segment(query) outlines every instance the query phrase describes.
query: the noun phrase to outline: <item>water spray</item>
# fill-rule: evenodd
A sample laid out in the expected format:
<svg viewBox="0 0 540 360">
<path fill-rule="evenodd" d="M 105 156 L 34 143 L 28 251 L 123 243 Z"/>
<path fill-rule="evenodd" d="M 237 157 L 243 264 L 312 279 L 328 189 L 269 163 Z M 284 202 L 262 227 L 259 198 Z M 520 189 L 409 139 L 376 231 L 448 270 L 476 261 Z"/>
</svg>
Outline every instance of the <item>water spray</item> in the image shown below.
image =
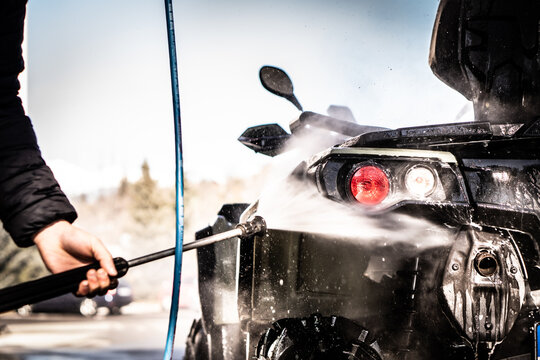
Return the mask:
<svg viewBox="0 0 540 360">
<path fill-rule="evenodd" d="M 49 299 L 68 293 L 77 291 L 80 282 L 86 279 L 87 272 L 91 269 L 99 269 L 101 265 L 97 262 L 92 264 L 67 271 L 51 275 L 35 280 L 23 283 L 0 290 L 0 313 L 16 309 L 28 304 L 31 304 Z M 251 219 L 243 223 L 238 224 L 234 229 L 182 245 L 182 252 L 193 250 L 219 242 L 237 238 L 249 238 L 258 235 L 263 235 L 266 231 L 266 222 L 261 216 L 256 216 Z M 115 258 L 114 261 L 118 274 L 116 278 L 124 277 L 130 268 L 158 260 L 170 256 L 175 255 L 176 247 L 168 249 L 146 255 L 128 261 L 120 257 Z"/>
</svg>

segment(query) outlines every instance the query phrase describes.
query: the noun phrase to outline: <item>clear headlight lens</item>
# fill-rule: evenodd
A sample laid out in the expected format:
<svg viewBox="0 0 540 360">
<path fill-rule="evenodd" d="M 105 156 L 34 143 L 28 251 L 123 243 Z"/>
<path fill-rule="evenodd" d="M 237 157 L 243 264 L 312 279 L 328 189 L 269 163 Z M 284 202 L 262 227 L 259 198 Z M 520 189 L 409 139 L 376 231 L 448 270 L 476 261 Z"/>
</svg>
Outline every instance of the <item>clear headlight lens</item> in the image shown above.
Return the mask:
<svg viewBox="0 0 540 360">
<path fill-rule="evenodd" d="M 406 187 L 410 194 L 414 196 L 419 198 L 423 198 L 431 194 L 434 190 L 436 186 L 436 180 L 432 170 L 424 166 L 415 166 L 408 170 L 405 177 L 405 183 Z"/>
</svg>

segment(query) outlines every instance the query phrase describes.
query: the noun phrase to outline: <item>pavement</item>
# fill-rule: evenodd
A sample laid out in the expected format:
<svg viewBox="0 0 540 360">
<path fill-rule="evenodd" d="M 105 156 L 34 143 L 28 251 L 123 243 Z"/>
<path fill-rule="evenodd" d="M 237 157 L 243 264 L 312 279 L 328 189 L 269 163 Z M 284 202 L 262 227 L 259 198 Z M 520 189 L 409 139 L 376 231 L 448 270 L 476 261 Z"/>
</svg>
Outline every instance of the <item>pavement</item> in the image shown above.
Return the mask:
<svg viewBox="0 0 540 360">
<path fill-rule="evenodd" d="M 122 310 L 122 315 L 107 315 L 105 311 L 92 318 L 87 318 L 77 315 L 51 314 L 34 314 L 23 318 L 15 313 L 8 313 L 0 316 L 0 324 L 5 325 L 4 330 L 0 332 L 0 359 L 13 360 L 83 360 L 126 359 L 143 360 L 162 359 L 168 325 L 168 313 L 161 310 L 158 304 L 148 303 L 134 303 Z M 196 310 L 180 309 L 177 327 L 174 359 L 182 360 L 184 352 L 184 343 L 193 319 L 200 316 Z"/>
</svg>

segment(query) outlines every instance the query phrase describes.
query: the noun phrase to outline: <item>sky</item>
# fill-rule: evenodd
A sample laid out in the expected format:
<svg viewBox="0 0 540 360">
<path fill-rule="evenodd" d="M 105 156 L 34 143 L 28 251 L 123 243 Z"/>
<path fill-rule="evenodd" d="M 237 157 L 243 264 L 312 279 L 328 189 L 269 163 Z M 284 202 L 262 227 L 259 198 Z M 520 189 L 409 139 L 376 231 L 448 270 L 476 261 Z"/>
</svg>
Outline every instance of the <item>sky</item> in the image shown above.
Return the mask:
<svg viewBox="0 0 540 360">
<path fill-rule="evenodd" d="M 251 176 L 272 160 L 246 148 L 236 140 L 247 127 L 268 123 L 278 123 L 285 129 L 300 114 L 292 104 L 264 90 L 258 79 L 258 70 L 263 64 L 283 68 L 293 80 L 296 96 L 306 110 L 324 113 L 330 104 L 350 106 L 358 123 L 391 128 L 472 120 L 472 111 L 457 119 L 462 110 L 472 108 L 462 96 L 442 83 L 432 74 L 428 64 L 430 38 L 438 2 L 434 0 L 361 0 L 312 1 L 302 0 L 220 1 L 216 0 L 173 1 L 179 65 L 184 167 L 187 179 L 223 181 L 229 176 Z M 142 161 L 147 160 L 153 176 L 163 185 L 174 184 L 174 135 L 164 7 L 162 0 L 30 0 L 28 5 L 26 58 L 28 82 L 27 110 L 33 122 L 44 157 L 68 195 L 115 187 L 122 177 L 138 178 Z"/>
</svg>

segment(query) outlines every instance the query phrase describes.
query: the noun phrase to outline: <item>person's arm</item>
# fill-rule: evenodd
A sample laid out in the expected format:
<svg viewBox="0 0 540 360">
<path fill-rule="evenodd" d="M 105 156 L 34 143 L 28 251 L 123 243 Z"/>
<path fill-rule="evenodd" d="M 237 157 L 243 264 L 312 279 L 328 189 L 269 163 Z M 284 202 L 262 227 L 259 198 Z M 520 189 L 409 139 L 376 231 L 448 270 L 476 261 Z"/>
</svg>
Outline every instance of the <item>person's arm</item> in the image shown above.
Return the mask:
<svg viewBox="0 0 540 360">
<path fill-rule="evenodd" d="M 116 276 L 116 272 L 111 256 L 98 238 L 71 225 L 78 215 L 60 188 L 51 171 L 42 158 L 30 120 L 25 114 L 18 93 L 20 86 L 17 75 L 24 69 L 21 46 L 26 5 L 26 0 L 0 0 L 0 218 L 5 228 L 18 246 L 25 247 L 36 244 L 47 268 L 54 273 L 62 271 L 98 260 L 104 268 L 100 271 L 89 271 L 87 280 L 80 284 L 78 294 L 89 295 L 105 291 L 110 285 L 109 277 L 104 275 Z"/>
</svg>

